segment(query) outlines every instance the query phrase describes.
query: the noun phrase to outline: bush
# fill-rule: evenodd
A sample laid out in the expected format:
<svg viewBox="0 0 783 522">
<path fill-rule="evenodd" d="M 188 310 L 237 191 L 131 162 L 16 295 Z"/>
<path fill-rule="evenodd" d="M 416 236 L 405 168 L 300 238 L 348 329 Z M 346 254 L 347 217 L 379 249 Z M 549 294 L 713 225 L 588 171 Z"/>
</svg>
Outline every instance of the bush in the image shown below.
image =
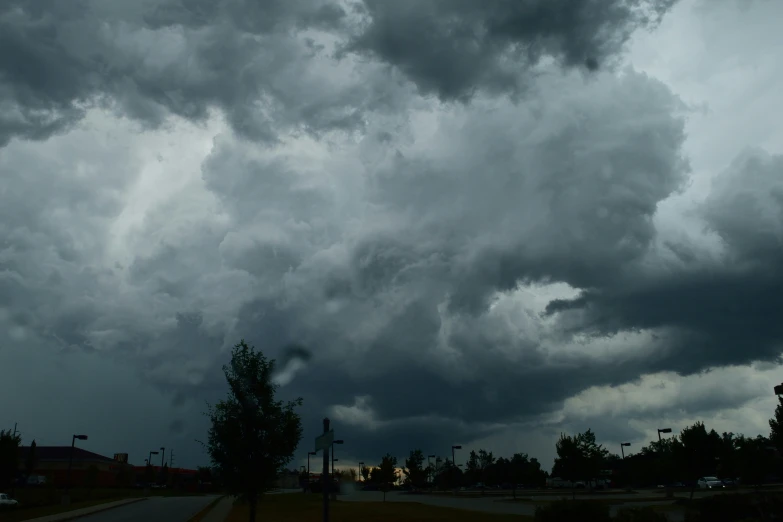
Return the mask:
<svg viewBox="0 0 783 522">
<path fill-rule="evenodd" d="M 617 522 L 667 522 L 668 520 L 666 516 L 662 513 L 657 512 L 647 507 L 643 508 L 626 508 L 619 510 L 614 519 Z"/>
<path fill-rule="evenodd" d="M 539 507 L 536 509 L 534 518 L 536 522 L 570 522 L 574 521 L 587 522 L 610 522 L 609 506 L 604 503 L 579 500 L 562 500 L 552 502 L 545 506 Z"/>
</svg>

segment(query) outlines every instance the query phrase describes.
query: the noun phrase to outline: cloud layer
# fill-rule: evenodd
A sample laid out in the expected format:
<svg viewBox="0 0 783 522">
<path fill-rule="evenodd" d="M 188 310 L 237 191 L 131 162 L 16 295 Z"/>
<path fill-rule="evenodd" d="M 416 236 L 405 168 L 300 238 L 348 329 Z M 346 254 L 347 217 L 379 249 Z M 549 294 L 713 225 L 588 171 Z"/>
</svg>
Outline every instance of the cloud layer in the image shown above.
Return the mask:
<svg viewBox="0 0 783 522">
<path fill-rule="evenodd" d="M 219 398 L 228 348 L 243 337 L 280 361 L 282 394 L 305 397 L 306 442 L 317 432 L 321 416 L 331 415 L 357 459 L 496 437 L 524 425 L 536 442 L 557 425 L 600 422 L 609 437 L 646 436 L 633 421 L 611 421 L 616 403 L 580 419 L 573 405 L 596 390 L 623 390 L 655 375 L 685 375 L 779 359 L 783 334 L 775 312 L 780 309 L 783 224 L 783 157 L 774 149 L 749 148 L 711 175 L 707 190 L 695 197 L 688 128 L 696 109 L 663 82 L 622 60 L 632 31 L 655 28 L 674 1 L 440 2 L 263 2 L 174 0 L 127 3 L 83 0 L 75 3 L 5 2 L 0 9 L 0 308 L 1 340 L 15 355 L 7 360 L 22 369 L 26 346 L 59 360 L 84 356 L 123 365 L 167 397 L 174 411 L 160 430 L 182 440 L 201 437 L 200 400 Z M 721 403 L 731 409 L 755 397 L 742 392 Z M 650 417 L 664 415 L 665 403 L 647 410 Z"/>
</svg>

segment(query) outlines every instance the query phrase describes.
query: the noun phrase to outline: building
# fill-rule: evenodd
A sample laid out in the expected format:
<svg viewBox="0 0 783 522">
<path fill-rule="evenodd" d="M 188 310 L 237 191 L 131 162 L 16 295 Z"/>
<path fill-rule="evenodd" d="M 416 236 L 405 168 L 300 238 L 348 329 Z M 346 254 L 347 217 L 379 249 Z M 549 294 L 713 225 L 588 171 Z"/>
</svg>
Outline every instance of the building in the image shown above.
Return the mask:
<svg viewBox="0 0 783 522">
<path fill-rule="evenodd" d="M 133 468 L 126 463 L 88 451 L 82 448 L 66 446 L 36 446 L 35 451 L 34 465 L 30 476 L 45 477 L 45 482 L 61 486 L 67 485 L 69 463 L 71 461 L 70 484 L 76 486 L 91 484 L 98 486 L 115 486 L 119 473 Z M 19 447 L 19 469 L 26 469 L 30 447 Z"/>
</svg>

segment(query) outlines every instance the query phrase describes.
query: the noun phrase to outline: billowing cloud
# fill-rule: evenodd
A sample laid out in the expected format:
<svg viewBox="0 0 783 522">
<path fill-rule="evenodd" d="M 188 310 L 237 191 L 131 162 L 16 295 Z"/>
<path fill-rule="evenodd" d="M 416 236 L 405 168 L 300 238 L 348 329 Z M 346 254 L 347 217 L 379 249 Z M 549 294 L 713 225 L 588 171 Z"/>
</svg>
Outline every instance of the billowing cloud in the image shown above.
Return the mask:
<svg viewBox="0 0 783 522">
<path fill-rule="evenodd" d="M 0 332 L 8 376 L 35 369 L 24 353 L 56 354 L 42 370 L 95 359 L 95 369 L 124 368 L 117 395 L 139 393 L 156 404 L 156 436 L 177 438 L 182 462 L 203 460 L 199 447 L 183 441 L 204 436 L 199 407 L 225 393 L 220 370 L 232 345 L 244 338 L 277 360 L 282 397 L 304 396 L 305 447 L 329 415 L 345 444 L 345 459 L 372 459 L 388 451 L 401 455 L 414 447 L 443 452 L 453 443 L 502 442 L 521 430 L 537 449 L 552 433 L 600 424 L 608 441 L 649 437 L 647 422 L 694 419 L 702 412 L 729 411 L 757 400 L 768 380 L 753 380 L 761 360 L 777 366 L 783 335 L 775 311 L 781 307 L 782 145 L 749 148 L 716 169 L 693 147 L 694 105 L 661 80 L 622 59 L 625 43 L 634 28 L 654 26 L 674 2 L 461 2 L 397 3 L 145 1 L 131 4 L 84 0 L 77 3 L 5 2 L 0 11 L 0 48 L 12 50 L 0 62 L 0 167 Z M 749 375 L 745 386 L 720 394 L 704 371 Z M 666 392 L 645 400 L 658 378 L 682 392 L 681 401 Z M 115 418 L 103 396 L 93 401 L 102 421 Z M 136 420 L 146 405 L 122 399 Z M 150 435 L 132 451 L 165 445 Z M 77 423 L 105 430 L 85 412 Z"/>
<path fill-rule="evenodd" d="M 365 18 L 361 32 L 352 39 L 346 49 L 377 57 L 403 71 L 424 93 L 434 93 L 446 100 L 466 99 L 482 89 L 494 93 L 515 92 L 525 86 L 542 60 L 554 59 L 567 67 L 582 67 L 591 71 L 611 64 L 635 28 L 656 24 L 661 17 L 678 0 L 494 0 L 485 4 L 466 0 L 440 0 L 423 3 L 412 0 L 389 2 L 381 0 L 364 0 L 361 11 Z"/>
</svg>

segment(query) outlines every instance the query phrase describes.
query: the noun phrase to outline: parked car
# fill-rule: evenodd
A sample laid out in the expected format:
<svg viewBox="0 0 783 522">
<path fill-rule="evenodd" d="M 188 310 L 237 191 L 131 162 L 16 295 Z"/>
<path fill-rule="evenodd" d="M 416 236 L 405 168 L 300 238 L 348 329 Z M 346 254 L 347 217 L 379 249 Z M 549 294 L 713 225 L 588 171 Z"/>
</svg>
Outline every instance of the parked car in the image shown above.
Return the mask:
<svg viewBox="0 0 783 522">
<path fill-rule="evenodd" d="M 712 476 L 698 478 L 697 487 L 701 489 L 721 489 L 725 487 L 722 481 L 716 477 Z"/>
<path fill-rule="evenodd" d="M 18 501 L 14 499 L 9 495 L 5 493 L 0 493 L 0 506 L 5 508 L 12 507 L 18 507 Z"/>
</svg>

